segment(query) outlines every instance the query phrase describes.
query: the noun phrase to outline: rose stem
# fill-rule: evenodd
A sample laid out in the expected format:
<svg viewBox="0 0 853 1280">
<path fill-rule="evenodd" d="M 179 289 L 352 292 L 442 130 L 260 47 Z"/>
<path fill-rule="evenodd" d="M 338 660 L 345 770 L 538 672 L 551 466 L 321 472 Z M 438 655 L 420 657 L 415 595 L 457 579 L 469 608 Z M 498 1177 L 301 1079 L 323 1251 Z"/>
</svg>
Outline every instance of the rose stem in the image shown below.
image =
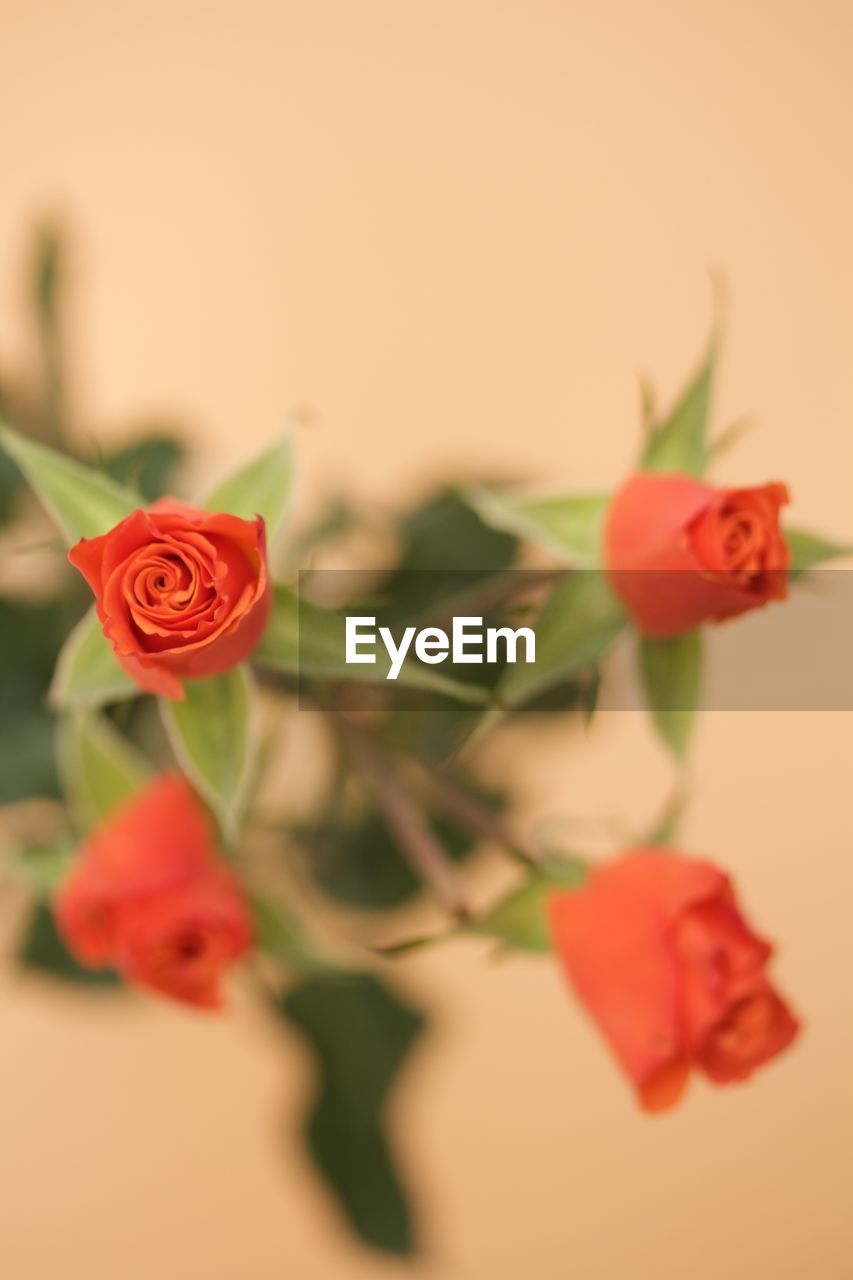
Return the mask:
<svg viewBox="0 0 853 1280">
<path fill-rule="evenodd" d="M 461 923 L 471 917 L 459 883 L 456 869 L 427 823 L 420 808 L 403 786 L 398 773 L 376 749 L 366 734 L 343 721 L 342 726 L 345 732 L 356 764 L 371 787 L 388 827 L 396 837 L 407 860 L 444 910 Z"/>
<path fill-rule="evenodd" d="M 505 820 L 499 815 L 494 813 L 478 799 L 445 778 L 432 772 L 417 761 L 417 768 L 420 782 L 438 806 L 465 826 L 474 834 L 502 845 L 515 859 L 529 868 L 539 866 L 539 857 L 532 846 L 512 832 Z"/>
</svg>

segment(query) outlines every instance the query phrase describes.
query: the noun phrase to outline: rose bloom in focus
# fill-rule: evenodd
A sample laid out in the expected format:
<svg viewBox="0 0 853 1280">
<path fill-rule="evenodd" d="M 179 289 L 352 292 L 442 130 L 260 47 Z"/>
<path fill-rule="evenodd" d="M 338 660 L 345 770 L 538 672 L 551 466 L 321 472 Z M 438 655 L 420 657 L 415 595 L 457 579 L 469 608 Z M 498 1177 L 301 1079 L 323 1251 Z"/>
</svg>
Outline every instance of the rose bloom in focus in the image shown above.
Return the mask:
<svg viewBox="0 0 853 1280">
<path fill-rule="evenodd" d="M 222 982 L 225 972 L 251 945 L 251 928 L 247 907 L 235 878 L 217 858 L 209 817 L 185 780 L 177 774 L 160 775 L 91 833 L 53 904 L 58 928 L 70 951 L 83 966 L 116 969 L 129 980 L 186 1003 L 205 1008 L 218 1008 L 223 1004 Z"/>
<path fill-rule="evenodd" d="M 681 1096 L 693 1069 L 720 1085 L 742 1080 L 789 1046 L 798 1032 L 798 1022 L 765 974 L 772 947 L 754 933 L 739 911 L 728 877 L 711 864 L 654 847 L 632 851 L 594 870 L 579 892 L 554 892 L 549 899 L 549 919 L 554 948 L 576 992 L 596 1022 L 636 1088 L 640 1104 L 649 1112 L 671 1108 Z"/>
<path fill-rule="evenodd" d="M 166 497 L 144 511 L 136 510 L 103 536 L 80 540 L 69 552 L 69 561 L 81 572 L 94 592 L 98 617 L 122 667 L 145 692 L 176 700 L 184 697 L 181 679 L 218 675 L 243 661 L 256 646 L 268 619 L 271 602 L 263 519 L 249 521 L 227 514 L 210 514 Z"/>
<path fill-rule="evenodd" d="M 721 621 L 786 596 L 790 554 L 779 524 L 780 508 L 790 500 L 786 486 L 775 483 L 745 489 L 719 489 L 681 474 L 639 473 L 631 476 L 615 495 L 607 513 L 604 537 L 605 561 L 612 584 L 638 629 L 651 636 L 674 636 L 708 621 Z"/>
</svg>

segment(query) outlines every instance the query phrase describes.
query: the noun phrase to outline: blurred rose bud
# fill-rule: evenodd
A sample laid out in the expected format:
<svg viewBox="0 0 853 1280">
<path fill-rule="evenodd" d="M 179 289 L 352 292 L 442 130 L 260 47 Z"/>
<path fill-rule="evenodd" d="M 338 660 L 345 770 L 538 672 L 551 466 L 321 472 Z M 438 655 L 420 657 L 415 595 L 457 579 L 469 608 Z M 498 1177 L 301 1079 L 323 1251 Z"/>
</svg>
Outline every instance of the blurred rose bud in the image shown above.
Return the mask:
<svg viewBox="0 0 853 1280">
<path fill-rule="evenodd" d="M 144 691 L 174 699 L 183 698 L 181 679 L 218 675 L 244 660 L 258 643 L 269 616 L 271 592 L 267 569 L 264 520 L 249 521 L 227 514 L 212 514 L 163 498 L 146 511 L 136 510 L 104 536 L 80 540 L 69 553 L 69 560 L 83 574 L 94 593 L 99 619 L 122 667 Z"/>
<path fill-rule="evenodd" d="M 235 878 L 217 859 L 209 818 L 189 786 L 179 774 L 159 776 L 91 833 L 53 904 L 59 929 L 72 954 L 86 967 L 114 967 L 132 982 L 142 984 L 178 1000 L 201 1007 L 216 1008 L 222 1004 L 222 978 L 227 969 L 251 944 L 249 913 Z"/>
<path fill-rule="evenodd" d="M 649 1112 L 667 1109 L 678 1101 L 694 1068 L 719 1085 L 741 1080 L 790 1045 L 799 1030 L 796 1019 L 770 983 L 765 971 L 773 949 L 753 932 L 740 913 L 728 878 L 711 864 L 655 848 L 634 850 L 593 871 L 580 892 L 556 891 L 549 899 L 549 918 L 554 947 L 573 986 L 636 1087 L 640 1103 Z"/>
<path fill-rule="evenodd" d="M 786 596 L 789 551 L 779 526 L 779 509 L 790 500 L 785 485 L 774 483 L 750 489 L 719 489 L 680 474 L 638 473 L 629 478 L 614 496 L 607 515 L 604 538 L 605 562 L 613 586 L 637 627 L 647 635 L 664 637 L 679 634 L 707 621 L 720 621 Z"/>
</svg>

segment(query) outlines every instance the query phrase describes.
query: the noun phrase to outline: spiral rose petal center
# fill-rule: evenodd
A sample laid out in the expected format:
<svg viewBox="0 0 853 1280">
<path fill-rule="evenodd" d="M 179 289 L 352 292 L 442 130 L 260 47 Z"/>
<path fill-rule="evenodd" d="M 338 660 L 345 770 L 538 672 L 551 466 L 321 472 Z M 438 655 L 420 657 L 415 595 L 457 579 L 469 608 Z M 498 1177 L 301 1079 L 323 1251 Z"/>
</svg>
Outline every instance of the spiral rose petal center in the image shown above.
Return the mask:
<svg viewBox="0 0 853 1280">
<path fill-rule="evenodd" d="M 177 629 L 183 632 L 193 631 L 214 615 L 219 601 L 217 583 L 220 576 L 219 567 L 212 555 L 208 558 L 202 552 L 207 549 L 194 543 L 171 541 L 146 548 L 132 559 L 125 574 L 125 594 L 134 624 L 144 634 L 166 636 Z"/>
</svg>

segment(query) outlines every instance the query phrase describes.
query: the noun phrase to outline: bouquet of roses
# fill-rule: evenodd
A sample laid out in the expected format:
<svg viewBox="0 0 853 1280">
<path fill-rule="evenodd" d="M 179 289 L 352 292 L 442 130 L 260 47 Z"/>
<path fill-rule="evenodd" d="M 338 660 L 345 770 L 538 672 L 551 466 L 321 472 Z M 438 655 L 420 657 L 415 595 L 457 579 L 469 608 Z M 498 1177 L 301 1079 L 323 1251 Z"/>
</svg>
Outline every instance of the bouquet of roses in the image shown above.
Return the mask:
<svg viewBox="0 0 853 1280">
<path fill-rule="evenodd" d="M 9 807 L 3 868 L 25 888 L 30 908 L 18 956 L 30 968 L 96 992 L 126 985 L 196 1010 L 221 1011 L 233 975 L 313 1047 L 318 1085 L 305 1123 L 308 1148 L 358 1235 L 377 1248 L 406 1253 L 418 1242 L 414 1214 L 395 1161 L 383 1103 L 427 1016 L 396 992 L 393 968 L 409 951 L 459 936 L 554 957 L 648 1111 L 671 1108 L 694 1073 L 720 1085 L 743 1081 L 793 1043 L 799 1023 L 769 971 L 772 949 L 743 914 L 731 879 L 715 862 L 680 849 L 675 838 L 682 789 L 657 824 L 601 858 L 526 829 L 514 811 L 511 778 L 487 789 L 476 774 L 478 744 L 506 720 L 548 713 L 594 721 L 614 649 L 633 644 L 644 698 L 677 769 L 682 770 L 702 692 L 704 629 L 759 609 L 784 610 L 795 577 L 846 549 L 786 524 L 789 488 L 776 480 L 721 489 L 707 472 L 728 437 L 708 438 L 716 342 L 671 411 L 649 422 L 639 460 L 609 493 L 536 495 L 484 485 L 449 486 L 397 519 L 386 563 L 351 566 L 359 572 L 313 570 L 327 546 L 369 520 L 341 499 L 296 537 L 287 525 L 294 479 L 292 438 L 287 433 L 203 492 L 175 497 L 171 475 L 181 450 L 169 437 L 146 435 L 118 454 L 85 459 L 71 445 L 56 354 L 55 245 L 48 243 L 38 279 L 46 378 L 35 399 L 5 394 L 0 514 L 13 528 L 25 505 L 24 478 L 64 540 L 68 566 L 46 603 L 10 593 L 2 606 L 3 802 Z M 303 708 L 324 724 L 325 776 L 307 815 L 270 802 L 264 784 L 275 736 Z M 457 619 L 523 624 L 535 641 L 534 660 L 515 661 L 509 647 L 486 663 L 461 655 L 447 665 L 436 622 Z M 470 855 L 484 848 L 517 864 L 517 885 L 481 910 L 472 907 Z M 435 899 L 436 926 L 415 936 L 390 937 L 381 917 L 422 892 Z M 346 641 L 348 619 L 368 619 L 408 642 L 355 660 Z M 18 803 L 29 796 L 54 800 L 47 813 Z"/>
</svg>

